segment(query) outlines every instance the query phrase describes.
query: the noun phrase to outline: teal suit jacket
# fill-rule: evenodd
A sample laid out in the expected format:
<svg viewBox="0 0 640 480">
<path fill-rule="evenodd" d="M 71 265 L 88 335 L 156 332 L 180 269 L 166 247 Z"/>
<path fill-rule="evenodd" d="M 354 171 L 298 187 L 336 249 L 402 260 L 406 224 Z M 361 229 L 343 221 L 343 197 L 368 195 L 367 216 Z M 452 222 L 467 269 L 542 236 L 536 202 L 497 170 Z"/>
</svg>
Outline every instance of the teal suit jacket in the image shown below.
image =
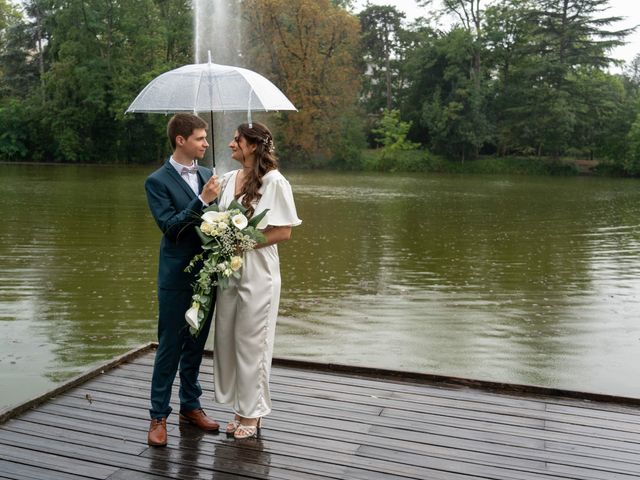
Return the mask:
<svg viewBox="0 0 640 480">
<path fill-rule="evenodd" d="M 191 290 L 192 284 L 195 280 L 195 273 L 185 273 L 184 269 L 189 263 L 192 257 L 201 252 L 201 243 L 194 227 L 199 224 L 199 218 L 204 208 L 198 197 L 171 164 L 168 159 L 163 166 L 151 174 L 145 181 L 145 189 L 149 207 L 156 222 L 163 234 L 160 248 L 158 278 L 158 289 Z M 212 171 L 206 167 L 198 166 L 199 192 L 212 175 Z"/>
</svg>

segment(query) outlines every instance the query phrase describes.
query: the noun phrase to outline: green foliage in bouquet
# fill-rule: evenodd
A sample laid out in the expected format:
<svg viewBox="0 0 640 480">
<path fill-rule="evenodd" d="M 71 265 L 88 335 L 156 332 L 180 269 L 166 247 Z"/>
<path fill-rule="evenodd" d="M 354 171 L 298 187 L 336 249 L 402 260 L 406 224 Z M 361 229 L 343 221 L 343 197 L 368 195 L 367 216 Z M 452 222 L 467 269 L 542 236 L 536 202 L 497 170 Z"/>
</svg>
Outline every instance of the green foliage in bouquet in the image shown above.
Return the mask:
<svg viewBox="0 0 640 480">
<path fill-rule="evenodd" d="M 185 318 L 192 335 L 198 336 L 206 318 L 213 306 L 213 294 L 217 286 L 223 289 L 229 286 L 230 277 L 239 278 L 243 262 L 243 254 L 253 249 L 259 244 L 266 240 L 261 230 L 267 227 L 267 210 L 248 219 L 246 215 L 246 208 L 234 200 L 225 211 L 220 211 L 217 205 L 213 205 L 207 208 L 200 217 L 202 223 L 196 227 L 196 231 L 202 242 L 202 252 L 194 256 L 184 271 L 191 272 L 195 267 L 200 266 L 193 288 L 192 304 L 185 314 Z"/>
</svg>

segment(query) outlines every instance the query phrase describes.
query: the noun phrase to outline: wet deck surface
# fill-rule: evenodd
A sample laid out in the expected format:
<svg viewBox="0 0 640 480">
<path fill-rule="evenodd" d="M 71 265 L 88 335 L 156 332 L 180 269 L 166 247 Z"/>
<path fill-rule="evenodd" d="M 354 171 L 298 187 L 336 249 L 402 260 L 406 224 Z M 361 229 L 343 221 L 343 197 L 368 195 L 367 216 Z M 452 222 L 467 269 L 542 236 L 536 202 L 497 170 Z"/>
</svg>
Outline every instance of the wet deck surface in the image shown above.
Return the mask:
<svg viewBox="0 0 640 480">
<path fill-rule="evenodd" d="M 0 478 L 15 479 L 214 479 L 420 479 L 466 480 L 475 479 L 534 480 L 551 479 L 640 479 L 640 409 L 633 406 L 558 397 L 546 397 L 493 393 L 468 387 L 432 385 L 417 382 L 382 380 L 347 374 L 279 367 L 274 368 L 271 382 L 274 411 L 266 418 L 260 439 L 239 442 L 222 434 L 206 434 L 192 427 L 179 427 L 176 414 L 169 417 L 169 445 L 165 448 L 151 448 L 146 445 L 148 396 L 154 351 L 150 351 L 5 422 L 0 428 Z M 201 378 L 204 410 L 223 424 L 231 418 L 231 410 L 213 403 L 212 360 L 205 357 Z M 178 392 L 174 389 L 174 411 Z"/>
</svg>

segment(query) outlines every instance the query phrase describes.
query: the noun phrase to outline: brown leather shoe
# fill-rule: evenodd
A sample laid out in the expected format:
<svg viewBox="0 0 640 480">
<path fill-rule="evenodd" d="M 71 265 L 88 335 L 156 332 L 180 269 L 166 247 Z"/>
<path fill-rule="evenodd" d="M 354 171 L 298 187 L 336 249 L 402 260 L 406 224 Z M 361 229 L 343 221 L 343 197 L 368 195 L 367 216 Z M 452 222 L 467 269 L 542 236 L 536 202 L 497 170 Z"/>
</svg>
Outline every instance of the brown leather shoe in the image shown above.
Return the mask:
<svg viewBox="0 0 640 480">
<path fill-rule="evenodd" d="M 179 419 L 181 423 L 190 423 L 195 425 L 203 430 L 208 431 L 219 431 L 219 424 L 214 420 L 209 418 L 202 409 L 196 409 L 189 411 L 181 411 L 180 414 Z"/>
<path fill-rule="evenodd" d="M 150 425 L 148 436 L 148 445 L 153 446 L 167 446 L 167 435 L 166 418 L 160 418 L 158 419 L 152 419 Z"/>
</svg>

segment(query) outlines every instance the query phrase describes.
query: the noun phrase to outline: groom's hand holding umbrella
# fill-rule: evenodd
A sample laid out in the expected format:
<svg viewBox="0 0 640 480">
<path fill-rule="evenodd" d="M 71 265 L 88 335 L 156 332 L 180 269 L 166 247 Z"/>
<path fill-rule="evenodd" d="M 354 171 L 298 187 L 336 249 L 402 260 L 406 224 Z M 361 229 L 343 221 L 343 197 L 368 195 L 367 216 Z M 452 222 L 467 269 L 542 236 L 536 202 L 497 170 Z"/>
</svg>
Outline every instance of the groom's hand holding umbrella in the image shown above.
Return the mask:
<svg viewBox="0 0 640 480">
<path fill-rule="evenodd" d="M 207 182 L 203 187 L 200 197 L 202 201 L 209 205 L 217 198 L 220 192 L 220 185 L 217 179 L 218 177 L 214 175 Z"/>
</svg>

